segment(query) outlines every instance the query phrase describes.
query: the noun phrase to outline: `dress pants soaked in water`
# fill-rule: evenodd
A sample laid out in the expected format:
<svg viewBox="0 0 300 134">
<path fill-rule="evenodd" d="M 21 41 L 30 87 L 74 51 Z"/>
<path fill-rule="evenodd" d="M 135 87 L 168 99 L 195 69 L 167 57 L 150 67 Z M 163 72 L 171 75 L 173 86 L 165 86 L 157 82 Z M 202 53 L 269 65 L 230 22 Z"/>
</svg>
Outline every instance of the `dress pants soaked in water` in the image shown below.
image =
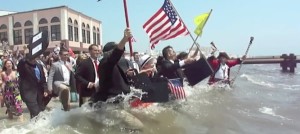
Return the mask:
<svg viewBox="0 0 300 134">
<path fill-rule="evenodd" d="M 43 94 L 41 93 L 37 93 L 37 100 L 35 101 L 31 101 L 33 102 L 29 101 L 25 102 L 25 105 L 26 103 L 28 109 L 30 113 L 31 118 L 32 118 L 38 115 L 40 112 L 45 110 L 45 107 L 43 101 Z"/>
</svg>

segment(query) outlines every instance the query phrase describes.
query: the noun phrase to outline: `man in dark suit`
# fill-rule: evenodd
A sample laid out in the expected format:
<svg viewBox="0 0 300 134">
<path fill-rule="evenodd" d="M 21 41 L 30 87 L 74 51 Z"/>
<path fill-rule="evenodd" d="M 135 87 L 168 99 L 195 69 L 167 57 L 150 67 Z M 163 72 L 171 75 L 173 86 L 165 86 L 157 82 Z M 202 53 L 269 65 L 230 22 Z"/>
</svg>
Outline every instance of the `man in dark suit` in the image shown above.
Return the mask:
<svg viewBox="0 0 300 134">
<path fill-rule="evenodd" d="M 95 102 L 101 101 L 105 101 L 109 98 L 114 97 L 118 95 L 123 93 L 125 94 L 130 92 L 130 89 L 128 81 L 124 72 L 119 64 L 118 64 L 124 52 L 126 43 L 127 43 L 130 37 L 132 37 L 131 33 L 129 29 L 124 30 L 124 36 L 121 41 L 117 44 L 114 42 L 110 42 L 105 45 L 103 49 L 103 54 L 104 52 L 103 58 L 100 62 L 100 66 L 98 70 L 99 75 L 101 76 L 99 80 L 99 91 L 92 97 L 92 101 Z"/>
<path fill-rule="evenodd" d="M 48 85 L 48 90 L 59 96 L 61 102 L 65 111 L 69 111 L 70 109 L 70 91 L 76 91 L 76 89 L 74 73 L 72 70 L 72 66 L 70 62 L 68 62 L 69 57 L 69 53 L 68 50 L 64 49 L 61 49 L 59 53 L 60 57 L 60 60 L 52 64 L 51 69 L 50 69 L 47 83 Z"/>
<path fill-rule="evenodd" d="M 177 70 L 187 64 L 189 64 L 195 61 L 196 60 L 192 58 L 188 58 L 184 60 L 180 61 L 177 59 L 176 58 L 176 54 L 172 47 L 170 46 L 166 46 L 162 51 L 162 52 L 164 59 L 161 64 L 161 69 L 160 74 L 161 74 L 165 77 L 169 79 L 181 78 Z"/>
<path fill-rule="evenodd" d="M 47 85 L 45 76 L 42 65 L 38 64 L 35 59 L 27 59 L 25 58 L 20 60 L 17 67 L 17 71 L 19 72 L 19 80 L 20 94 L 22 99 L 25 103 L 26 104 L 32 118 L 38 115 L 41 111 L 45 110 L 45 105 L 43 99 L 43 97 L 48 95 Z"/>
<path fill-rule="evenodd" d="M 78 85 L 79 101 L 79 106 L 80 106 L 89 99 L 90 96 L 95 93 L 97 87 L 98 89 L 98 84 L 95 83 L 99 83 L 99 76 L 97 72 L 99 66 L 99 62 L 98 57 L 99 57 L 101 52 L 101 49 L 98 45 L 94 44 L 93 44 L 88 47 L 89 51 L 90 57 L 86 59 L 85 59 L 79 63 L 78 64 L 76 71 L 76 75 L 75 76 L 79 86 Z"/>
</svg>

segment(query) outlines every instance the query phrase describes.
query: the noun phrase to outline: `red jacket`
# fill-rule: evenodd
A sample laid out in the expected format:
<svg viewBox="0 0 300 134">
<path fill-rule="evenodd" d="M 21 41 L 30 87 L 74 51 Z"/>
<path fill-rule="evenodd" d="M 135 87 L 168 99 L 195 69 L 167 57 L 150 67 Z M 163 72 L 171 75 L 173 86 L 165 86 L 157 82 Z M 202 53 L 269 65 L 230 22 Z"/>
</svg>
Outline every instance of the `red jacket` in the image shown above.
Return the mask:
<svg viewBox="0 0 300 134">
<path fill-rule="evenodd" d="M 219 70 L 220 66 L 220 64 L 221 64 L 219 59 L 213 57 L 209 57 L 208 59 L 208 63 L 209 62 L 211 66 L 214 71 L 214 73 L 210 76 L 208 84 L 212 84 L 216 82 L 215 78 L 213 77 L 215 77 L 215 73 Z M 227 60 L 226 64 L 229 68 L 228 73 L 228 79 L 229 81 L 230 72 L 230 68 L 236 65 L 241 63 L 241 61 L 238 57 L 238 59 Z"/>
</svg>

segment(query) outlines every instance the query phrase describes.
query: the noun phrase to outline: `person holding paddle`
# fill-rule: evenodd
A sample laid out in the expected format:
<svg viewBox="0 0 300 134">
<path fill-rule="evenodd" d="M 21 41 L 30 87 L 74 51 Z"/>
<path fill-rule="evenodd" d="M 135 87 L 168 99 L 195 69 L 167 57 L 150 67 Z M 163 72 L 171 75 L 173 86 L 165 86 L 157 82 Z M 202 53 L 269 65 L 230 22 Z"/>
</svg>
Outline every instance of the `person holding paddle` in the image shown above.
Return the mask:
<svg viewBox="0 0 300 134">
<path fill-rule="evenodd" d="M 230 78 L 229 80 L 230 72 L 230 68 L 238 64 L 242 63 L 242 59 L 243 60 L 247 57 L 245 56 L 243 56 L 241 60 L 240 58 L 236 59 L 230 59 L 230 58 L 226 52 L 220 52 L 217 58 L 213 57 L 215 56 L 210 56 L 208 59 L 208 61 L 213 69 L 214 71 L 214 72 L 209 79 L 209 80 L 208 84 L 211 85 L 217 82 L 226 83 L 226 84 L 230 84 Z M 211 52 L 214 53 L 215 51 Z"/>
</svg>

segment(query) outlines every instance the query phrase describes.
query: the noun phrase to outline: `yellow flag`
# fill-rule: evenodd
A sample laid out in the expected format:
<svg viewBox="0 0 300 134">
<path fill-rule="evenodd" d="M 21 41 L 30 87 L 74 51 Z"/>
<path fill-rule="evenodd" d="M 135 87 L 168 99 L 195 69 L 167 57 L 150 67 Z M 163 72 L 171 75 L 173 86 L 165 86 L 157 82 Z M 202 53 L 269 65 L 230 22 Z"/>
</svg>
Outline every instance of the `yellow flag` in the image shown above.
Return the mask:
<svg viewBox="0 0 300 134">
<path fill-rule="evenodd" d="M 194 22 L 197 27 L 194 31 L 195 34 L 199 36 L 203 35 L 202 34 L 202 31 L 210 15 L 212 10 L 208 13 L 205 13 L 198 16 L 194 18 Z"/>
</svg>

